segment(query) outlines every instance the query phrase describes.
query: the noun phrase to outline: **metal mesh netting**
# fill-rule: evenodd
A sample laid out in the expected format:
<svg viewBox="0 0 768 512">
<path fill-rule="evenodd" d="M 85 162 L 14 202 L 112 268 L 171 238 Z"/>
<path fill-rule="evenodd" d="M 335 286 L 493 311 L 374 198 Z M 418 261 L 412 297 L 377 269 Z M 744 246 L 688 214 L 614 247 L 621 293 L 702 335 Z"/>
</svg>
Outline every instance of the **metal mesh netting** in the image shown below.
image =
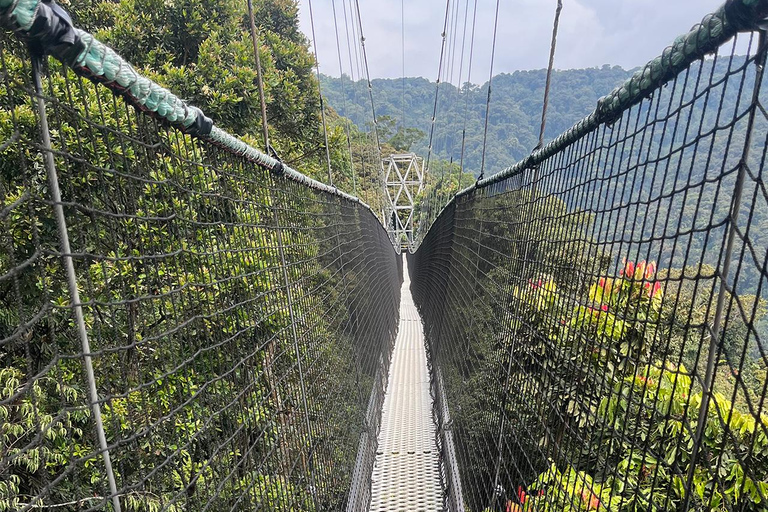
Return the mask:
<svg viewBox="0 0 768 512">
<path fill-rule="evenodd" d="M 210 510 L 335 510 L 366 503 L 369 490 L 358 485 L 349 499 L 352 482 L 366 482 L 372 466 L 387 364 L 397 326 L 402 266 L 376 216 L 360 203 L 276 175 L 227 150 L 185 134 L 132 107 L 103 86 L 82 78 L 51 58 L 42 77 L 42 94 L 37 95 L 29 55 L 19 42 L 3 33 L 0 40 L 0 389 L 0 510 Z M 71 245 L 70 254 L 62 254 L 55 211 L 61 204 Z M 54 201 L 53 182 L 45 158 L 52 154 L 63 200 Z M 65 270 L 71 260 L 81 301 L 74 305 Z M 92 365 L 98 402 L 94 408 L 88 384 L 87 365 Z M 44 105 L 51 136 L 49 151 L 44 133 L 38 105 Z M 105 455 L 111 463 L 117 494 L 111 493 Z M 97 411 L 101 416 L 107 452 L 100 447 Z M 79 312 L 91 347 L 84 352 Z"/>
<path fill-rule="evenodd" d="M 688 68 L 608 124 L 601 122 L 540 162 L 468 190 L 450 203 L 437 219 L 409 263 L 415 299 L 422 314 L 435 375 L 440 430 L 453 436 L 464 507 L 473 510 L 765 510 L 768 493 L 768 416 L 766 412 L 768 233 L 768 194 L 763 176 L 768 130 L 764 73 L 765 35 L 748 32 L 733 38 L 714 55 L 694 61 Z"/>
</svg>

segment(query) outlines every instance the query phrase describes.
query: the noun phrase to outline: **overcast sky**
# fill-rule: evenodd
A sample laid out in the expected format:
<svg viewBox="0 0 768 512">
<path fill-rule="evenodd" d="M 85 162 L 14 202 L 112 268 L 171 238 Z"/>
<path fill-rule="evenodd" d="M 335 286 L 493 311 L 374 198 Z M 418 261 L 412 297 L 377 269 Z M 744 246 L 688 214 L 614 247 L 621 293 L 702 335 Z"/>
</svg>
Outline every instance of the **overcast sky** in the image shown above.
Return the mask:
<svg viewBox="0 0 768 512">
<path fill-rule="evenodd" d="M 559 69 L 585 68 L 608 64 L 631 68 L 643 64 L 657 55 L 675 38 L 718 7 L 724 0 L 563 0 L 555 66 Z M 494 74 L 519 70 L 546 68 L 556 0 L 501 0 Z M 402 76 L 401 17 L 401 0 L 359 0 L 370 70 L 372 78 L 394 78 Z M 434 81 L 437 76 L 446 0 L 405 0 L 405 76 L 422 76 Z M 321 73 L 340 76 L 331 0 L 312 0 Z M 471 82 L 482 83 L 488 80 L 493 21 L 496 0 L 477 0 L 477 18 Z M 457 82 L 465 5 L 469 2 L 470 20 L 467 27 L 465 55 L 468 55 L 473 0 L 450 0 L 460 13 L 456 29 L 453 33 L 457 34 L 453 82 Z M 336 6 L 345 73 L 350 74 L 345 31 L 343 7 L 353 5 L 353 0 L 333 0 Z M 302 30 L 312 40 L 308 0 L 300 0 L 300 18 Z M 466 57 L 461 81 L 467 80 Z"/>
</svg>

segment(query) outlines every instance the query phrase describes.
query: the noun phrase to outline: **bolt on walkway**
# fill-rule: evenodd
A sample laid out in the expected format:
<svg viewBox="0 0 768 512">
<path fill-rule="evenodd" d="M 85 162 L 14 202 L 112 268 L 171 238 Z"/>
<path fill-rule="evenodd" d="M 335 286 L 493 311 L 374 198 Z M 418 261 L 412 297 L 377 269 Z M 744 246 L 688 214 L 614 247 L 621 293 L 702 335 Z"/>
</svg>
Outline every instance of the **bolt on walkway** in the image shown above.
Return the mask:
<svg viewBox="0 0 768 512">
<path fill-rule="evenodd" d="M 400 319 L 383 407 L 381 428 L 378 439 L 378 446 L 372 478 L 370 512 L 377 512 L 429 512 L 442 510 L 442 489 L 440 481 L 440 464 L 436 441 L 436 428 L 432 415 L 432 401 L 422 323 L 412 298 L 407 267 L 404 266 L 404 280 L 401 292 Z"/>
</svg>

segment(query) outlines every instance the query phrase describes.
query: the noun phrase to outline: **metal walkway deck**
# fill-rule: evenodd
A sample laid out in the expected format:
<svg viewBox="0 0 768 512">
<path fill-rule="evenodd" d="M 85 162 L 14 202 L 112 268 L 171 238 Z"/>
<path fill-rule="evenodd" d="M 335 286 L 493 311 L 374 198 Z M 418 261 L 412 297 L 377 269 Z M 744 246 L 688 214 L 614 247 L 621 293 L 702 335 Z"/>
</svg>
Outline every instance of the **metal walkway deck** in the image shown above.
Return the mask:
<svg viewBox="0 0 768 512">
<path fill-rule="evenodd" d="M 432 402 L 422 323 L 412 298 L 410 290 L 410 282 L 406 267 L 401 295 L 399 332 L 396 339 L 382 413 L 381 429 L 378 439 L 378 447 L 372 479 L 370 512 L 435 512 L 443 509 L 442 489 L 440 482 L 440 463 L 435 439 L 436 427 L 432 417 Z"/>
</svg>

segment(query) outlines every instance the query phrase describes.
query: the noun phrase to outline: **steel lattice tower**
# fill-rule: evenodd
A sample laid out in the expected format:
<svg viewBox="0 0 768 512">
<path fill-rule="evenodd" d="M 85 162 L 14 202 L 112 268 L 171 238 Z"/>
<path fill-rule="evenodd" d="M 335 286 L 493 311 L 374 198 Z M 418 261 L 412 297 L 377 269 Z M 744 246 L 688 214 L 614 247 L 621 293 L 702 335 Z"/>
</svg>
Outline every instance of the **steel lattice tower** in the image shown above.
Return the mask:
<svg viewBox="0 0 768 512">
<path fill-rule="evenodd" d="M 389 202 L 389 211 L 391 215 L 390 224 L 396 246 L 399 250 L 406 244 L 411 252 L 414 248 L 414 213 L 417 197 L 424 187 L 425 172 L 422 158 L 413 153 L 405 153 L 401 154 L 392 154 L 382 160 L 385 177 L 386 189 Z"/>
</svg>

